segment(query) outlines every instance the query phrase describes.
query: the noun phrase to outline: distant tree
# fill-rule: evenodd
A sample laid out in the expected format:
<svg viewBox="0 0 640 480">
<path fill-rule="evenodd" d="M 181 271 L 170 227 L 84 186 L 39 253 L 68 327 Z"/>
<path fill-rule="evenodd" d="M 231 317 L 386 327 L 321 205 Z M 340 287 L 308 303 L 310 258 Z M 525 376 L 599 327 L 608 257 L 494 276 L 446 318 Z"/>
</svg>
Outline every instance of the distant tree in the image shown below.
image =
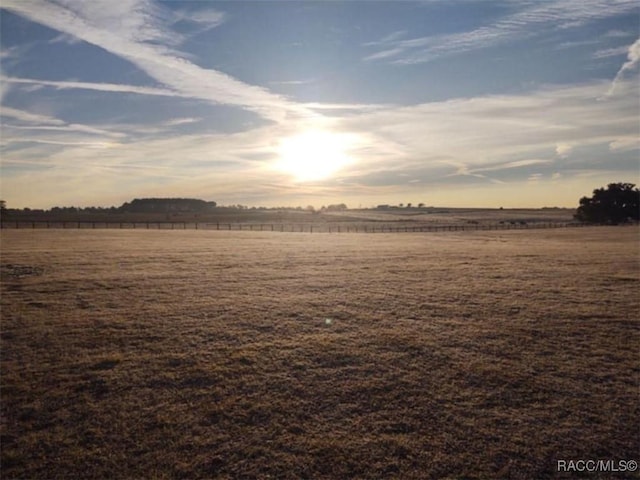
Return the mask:
<svg viewBox="0 0 640 480">
<path fill-rule="evenodd" d="M 407 203 L 406 208 L 411 208 L 412 207 L 412 203 Z"/>
<path fill-rule="evenodd" d="M 6 201 L 4 200 L 0 200 L 0 217 L 2 217 L 6 216 L 7 212 Z"/>
<path fill-rule="evenodd" d="M 424 208 L 425 204 L 423 203 L 419 203 L 418 206 L 418 208 Z"/>
<path fill-rule="evenodd" d="M 52 213 L 57 213 L 55 214 L 62 213 L 76 213 L 81 210 L 81 209 L 72 206 L 70 207 L 61 207 L 55 206 L 50 209 L 51 214 Z"/>
<path fill-rule="evenodd" d="M 594 189 L 592 197 L 584 197 L 580 199 L 578 208 L 574 217 L 578 220 L 589 223 L 614 224 L 626 223 L 631 220 L 640 221 L 640 190 L 630 183 L 611 183 L 605 188 Z"/>
<path fill-rule="evenodd" d="M 123 212 L 148 213 L 176 213 L 180 212 L 184 213 L 203 212 L 211 210 L 216 207 L 216 202 L 211 201 L 209 202 L 199 199 L 183 198 L 149 198 L 137 199 L 125 203 L 119 208 Z M 247 208 L 238 204 L 237 209 Z"/>
<path fill-rule="evenodd" d="M 343 203 L 339 203 L 341 204 L 333 204 L 329 205 L 326 207 L 327 211 L 343 211 L 348 209 L 347 205 Z"/>
</svg>

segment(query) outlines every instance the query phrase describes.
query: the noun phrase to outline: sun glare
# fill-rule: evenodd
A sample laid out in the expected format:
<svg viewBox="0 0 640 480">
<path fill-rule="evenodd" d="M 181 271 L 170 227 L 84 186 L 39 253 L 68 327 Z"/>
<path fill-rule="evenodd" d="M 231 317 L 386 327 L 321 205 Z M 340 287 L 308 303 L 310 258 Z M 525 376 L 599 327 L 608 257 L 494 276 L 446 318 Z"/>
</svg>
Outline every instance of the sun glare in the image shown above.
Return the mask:
<svg viewBox="0 0 640 480">
<path fill-rule="evenodd" d="M 310 130 L 281 140 L 278 150 L 279 158 L 277 165 L 278 169 L 292 176 L 299 182 L 323 180 L 328 178 L 353 161 L 347 154 L 352 142 L 349 135 L 317 130 Z"/>
</svg>

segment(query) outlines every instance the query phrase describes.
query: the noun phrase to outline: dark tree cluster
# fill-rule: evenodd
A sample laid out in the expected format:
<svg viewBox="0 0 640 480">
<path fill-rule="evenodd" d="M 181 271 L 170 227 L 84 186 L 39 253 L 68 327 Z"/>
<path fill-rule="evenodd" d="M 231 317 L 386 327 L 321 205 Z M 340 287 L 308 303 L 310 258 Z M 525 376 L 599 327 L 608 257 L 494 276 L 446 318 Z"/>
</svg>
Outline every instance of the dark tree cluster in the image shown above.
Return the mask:
<svg viewBox="0 0 640 480">
<path fill-rule="evenodd" d="M 324 210 L 329 211 L 346 211 L 348 208 L 346 204 L 342 203 L 338 204 L 333 204 L 326 206 L 328 207 L 323 207 Z"/>
<path fill-rule="evenodd" d="M 630 183 L 611 183 L 605 188 L 594 189 L 592 197 L 584 197 L 580 199 L 580 204 L 575 215 L 576 219 L 587 223 L 610 224 L 614 225 L 640 220 L 640 190 Z"/>
<path fill-rule="evenodd" d="M 48 211 L 54 214 L 63 213 L 117 213 L 117 207 L 105 207 L 107 208 L 99 207 L 72 207 L 74 206 L 66 207 L 61 207 L 55 206 Z"/>
<path fill-rule="evenodd" d="M 135 199 L 130 202 L 125 203 L 118 209 L 122 212 L 129 213 L 185 213 L 183 212 L 196 213 L 210 211 L 216 207 L 216 202 L 212 201 L 205 201 L 200 199 L 182 198 L 144 198 L 142 199 Z"/>
</svg>

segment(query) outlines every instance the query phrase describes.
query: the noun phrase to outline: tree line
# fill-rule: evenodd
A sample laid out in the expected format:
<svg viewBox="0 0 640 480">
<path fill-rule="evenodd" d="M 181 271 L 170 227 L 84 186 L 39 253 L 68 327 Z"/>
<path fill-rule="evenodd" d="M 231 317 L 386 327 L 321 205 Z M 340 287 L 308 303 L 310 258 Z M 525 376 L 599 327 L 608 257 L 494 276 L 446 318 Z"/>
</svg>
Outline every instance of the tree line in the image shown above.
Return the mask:
<svg viewBox="0 0 640 480">
<path fill-rule="evenodd" d="M 143 198 L 141 199 L 135 199 L 130 202 L 125 202 L 118 210 L 123 213 L 201 213 L 213 210 L 217 205 L 215 201 L 207 201 L 199 199 L 187 198 Z"/>
<path fill-rule="evenodd" d="M 19 211 L 23 212 L 46 213 L 58 214 L 63 213 L 163 213 L 203 213 L 211 211 L 217 207 L 216 201 L 208 201 L 192 198 L 137 198 L 125 203 L 118 207 L 113 206 L 109 207 L 95 207 L 55 206 L 48 210 L 24 208 Z M 8 209 L 4 200 L 0 200 L 0 208 L 3 213 L 8 213 L 10 209 Z"/>
<path fill-rule="evenodd" d="M 331 204 L 317 209 L 310 205 L 305 208 L 301 207 L 288 207 L 284 206 L 274 207 L 251 207 L 240 204 L 220 206 L 214 201 L 208 201 L 192 198 L 137 198 L 120 206 L 98 207 L 55 206 L 47 210 L 26 208 L 20 209 L 8 209 L 5 201 L 0 199 L 0 210 L 3 214 L 11 212 L 38 213 L 64 214 L 85 213 L 161 213 L 165 214 L 184 213 L 204 213 L 216 211 L 233 210 L 245 211 L 250 210 L 285 210 L 308 211 L 314 213 L 345 211 L 349 209 L 345 203 Z"/>
<path fill-rule="evenodd" d="M 632 183 L 620 183 L 609 183 L 606 188 L 596 188 L 591 197 L 582 197 L 579 201 L 579 205 L 574 216 L 576 220 L 587 223 L 602 224 L 618 224 L 640 221 L 640 190 Z M 250 208 L 242 205 L 236 205 L 228 207 L 219 207 L 215 201 L 208 201 L 192 198 L 137 198 L 129 202 L 125 202 L 119 207 L 54 207 L 49 210 L 39 210 L 26 208 L 14 211 L 27 213 L 31 212 L 56 214 L 61 213 L 160 213 L 164 214 L 187 213 L 202 213 L 211 212 L 217 209 L 237 210 L 245 210 Z M 324 206 L 318 211 L 312 206 L 308 206 L 305 210 L 315 213 L 348 210 L 347 204 L 342 203 Z M 0 214 L 4 216 L 11 212 L 4 200 L 0 200 Z M 394 208 L 387 205 L 377 205 L 378 209 Z M 270 210 L 264 207 L 258 207 L 259 210 Z M 279 207 L 273 210 L 289 209 L 283 207 Z M 411 208 L 412 204 L 408 203 L 406 208 Z M 300 206 L 295 210 L 303 210 Z"/>
</svg>

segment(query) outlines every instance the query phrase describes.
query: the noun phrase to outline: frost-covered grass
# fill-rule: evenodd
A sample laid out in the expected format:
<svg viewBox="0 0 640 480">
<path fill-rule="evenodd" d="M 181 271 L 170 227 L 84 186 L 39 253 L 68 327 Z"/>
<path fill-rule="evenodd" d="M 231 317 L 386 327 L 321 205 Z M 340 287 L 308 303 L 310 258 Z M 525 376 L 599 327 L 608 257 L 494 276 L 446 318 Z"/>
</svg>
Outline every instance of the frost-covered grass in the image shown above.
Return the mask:
<svg viewBox="0 0 640 480">
<path fill-rule="evenodd" d="M 423 234 L 310 234 L 204 231 L 9 230 L 1 232 L 2 296 L 1 344 L 2 478 L 555 478 L 559 459 L 638 459 L 639 441 L 639 240 L 637 227 Z"/>
</svg>

